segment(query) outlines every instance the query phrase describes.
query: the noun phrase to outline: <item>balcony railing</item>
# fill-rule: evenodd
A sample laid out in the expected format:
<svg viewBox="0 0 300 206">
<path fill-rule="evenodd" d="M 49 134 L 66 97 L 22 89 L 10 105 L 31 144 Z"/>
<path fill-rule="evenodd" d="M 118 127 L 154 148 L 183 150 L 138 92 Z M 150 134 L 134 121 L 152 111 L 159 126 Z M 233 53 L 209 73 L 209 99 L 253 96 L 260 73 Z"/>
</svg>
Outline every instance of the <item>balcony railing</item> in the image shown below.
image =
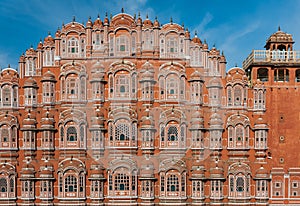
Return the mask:
<svg viewBox="0 0 300 206">
<path fill-rule="evenodd" d="M 252 63 L 300 63 L 300 51 L 279 51 L 261 50 L 253 50 L 247 58 L 243 62 L 243 68 L 245 69 L 249 67 Z"/>
</svg>

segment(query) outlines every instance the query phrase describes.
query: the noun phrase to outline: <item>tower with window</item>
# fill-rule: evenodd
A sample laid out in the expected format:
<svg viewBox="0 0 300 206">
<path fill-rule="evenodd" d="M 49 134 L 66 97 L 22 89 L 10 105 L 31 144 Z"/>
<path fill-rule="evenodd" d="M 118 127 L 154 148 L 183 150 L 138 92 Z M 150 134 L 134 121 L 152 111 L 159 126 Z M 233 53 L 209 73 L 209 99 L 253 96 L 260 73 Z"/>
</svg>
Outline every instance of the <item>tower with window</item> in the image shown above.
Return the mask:
<svg viewBox="0 0 300 206">
<path fill-rule="evenodd" d="M 222 133 L 224 129 L 223 128 L 223 121 L 220 115 L 216 112 L 211 115 L 209 123 L 209 147 L 211 150 L 218 151 L 223 149 L 222 144 Z M 217 154 L 216 152 L 215 154 Z"/>
<path fill-rule="evenodd" d="M 258 201 L 256 202 L 261 202 L 267 204 L 269 197 L 269 190 L 270 176 L 269 172 L 262 166 L 256 171 L 254 178 L 253 178 L 255 181 L 255 199 Z"/>
<path fill-rule="evenodd" d="M 41 143 L 40 141 L 39 146 L 43 151 L 44 158 L 45 157 L 49 157 L 49 155 L 53 155 L 53 154 L 55 147 L 55 132 L 57 131 L 55 128 L 55 122 L 53 114 L 49 111 L 51 110 L 48 110 L 44 112 L 43 117 L 41 120 L 41 126 L 40 130 L 41 134 Z"/>
<path fill-rule="evenodd" d="M 21 180 L 21 198 L 22 202 L 29 204 L 34 204 L 34 201 L 36 197 L 35 194 L 35 183 L 36 179 L 35 178 L 35 168 L 33 164 L 29 161 L 27 161 L 27 162 L 23 164 L 22 169 L 20 173 L 21 173 L 20 182 Z"/>
<path fill-rule="evenodd" d="M 31 111 L 28 111 L 27 116 L 23 121 L 23 125 L 21 129 L 23 136 L 23 145 L 22 149 L 28 152 L 24 153 L 29 156 L 31 156 L 35 155 L 36 148 L 37 144 L 37 138 L 36 140 L 37 134 L 37 127 L 36 129 L 37 122 L 35 117 L 32 113 L 31 115 Z"/>
<path fill-rule="evenodd" d="M 37 98 L 38 88 L 37 82 L 31 77 L 29 77 L 25 82 L 23 87 L 24 89 L 24 106 L 29 107 L 37 107 L 38 102 Z"/>
<path fill-rule="evenodd" d="M 90 182 L 90 199 L 91 199 L 93 204 L 101 205 L 103 204 L 104 194 L 104 180 L 105 182 L 106 178 L 104 178 L 104 167 L 100 164 L 95 164 L 91 165 L 91 171 L 90 175 L 88 179 Z"/>
<path fill-rule="evenodd" d="M 204 165 L 201 165 L 199 161 L 195 161 L 195 162 L 192 167 L 191 173 L 192 173 L 191 177 L 189 178 L 191 182 L 192 186 L 191 197 L 193 201 L 193 204 L 198 204 L 200 205 L 204 203 L 206 197 L 205 196 L 205 190 L 204 192 L 206 178 L 205 175 L 205 169 Z"/>
<path fill-rule="evenodd" d="M 98 60 L 97 63 L 93 66 L 92 75 L 90 82 L 92 89 L 92 99 L 96 104 L 96 102 L 100 102 L 103 103 L 105 99 L 105 85 L 107 81 L 105 79 L 105 72 L 104 67 Z"/>
<path fill-rule="evenodd" d="M 44 105 L 54 105 L 55 103 L 55 97 L 56 99 L 55 92 L 56 90 L 55 85 L 57 81 L 56 82 L 55 76 L 49 69 L 47 72 L 43 74 L 43 77 L 41 81 L 42 83 L 42 101 Z"/>
<path fill-rule="evenodd" d="M 224 170 L 221 162 L 218 161 L 218 159 L 216 159 L 215 162 L 212 162 L 211 165 L 209 173 L 210 173 L 209 179 L 210 185 L 210 199 L 212 203 L 221 203 L 224 198 L 224 187 L 223 189 L 224 181 L 226 180 L 224 176 Z"/>
<path fill-rule="evenodd" d="M 140 129 L 142 141 L 142 150 L 144 154 L 153 154 L 155 147 L 154 143 L 155 139 L 155 134 L 156 130 L 155 128 L 153 116 L 151 114 L 149 108 L 146 108 L 141 119 L 142 123 L 141 121 Z"/>
<path fill-rule="evenodd" d="M 15 70 L 11 68 L 5 68 L 7 69 L 3 69 L 0 73 L 0 104 L 1 108 L 9 109 L 12 108 L 16 108 L 18 107 L 19 99 L 18 94 L 19 96 L 18 88 L 19 90 L 19 76 L 16 70 Z"/>
<path fill-rule="evenodd" d="M 255 156 L 257 160 L 258 161 L 265 162 L 266 160 L 268 145 L 268 132 L 269 128 L 266 121 L 265 121 L 263 117 L 258 117 L 254 124 L 254 129 L 253 127 L 255 140 L 254 142 Z"/>
<path fill-rule="evenodd" d="M 54 200 L 54 183 L 55 179 L 53 174 L 54 170 L 54 167 L 52 163 L 50 163 L 46 158 L 45 161 L 41 164 L 39 172 L 39 176 L 40 182 L 39 180 L 40 185 L 39 198 L 44 204 L 46 204 Z"/>
<path fill-rule="evenodd" d="M 147 61 L 142 67 L 140 80 L 139 80 L 141 87 L 141 93 L 142 101 L 146 103 L 152 103 L 154 100 L 154 86 L 156 82 L 154 79 L 154 70 L 153 65 L 149 62 Z"/>
<path fill-rule="evenodd" d="M 191 150 L 193 151 L 193 155 L 196 157 L 201 158 L 203 157 L 204 147 L 204 134 L 205 130 L 204 123 L 204 119 L 202 113 L 202 112 L 198 107 L 193 113 L 191 119 L 191 126 L 189 129 L 191 133 Z"/>
<path fill-rule="evenodd" d="M 140 192 L 143 203 L 148 204 L 153 204 L 155 197 L 155 181 L 157 180 L 154 175 L 154 167 L 153 163 L 149 160 L 146 159 L 143 163 L 141 167 L 140 175 L 139 180 L 141 183 L 141 187 Z"/>
<path fill-rule="evenodd" d="M 190 83 L 190 101 L 194 104 L 202 105 L 203 103 L 203 88 L 204 80 L 201 74 L 197 69 L 196 71 L 191 74 L 191 77 L 189 81 Z"/>
<path fill-rule="evenodd" d="M 98 159 L 99 157 L 103 155 L 105 148 L 105 132 L 107 131 L 104 124 L 105 120 L 104 115 L 101 110 L 97 107 L 95 110 L 95 116 L 91 117 L 91 121 L 89 131 L 90 129 L 91 137 L 92 137 L 90 142 L 89 142 L 94 158 Z"/>
</svg>

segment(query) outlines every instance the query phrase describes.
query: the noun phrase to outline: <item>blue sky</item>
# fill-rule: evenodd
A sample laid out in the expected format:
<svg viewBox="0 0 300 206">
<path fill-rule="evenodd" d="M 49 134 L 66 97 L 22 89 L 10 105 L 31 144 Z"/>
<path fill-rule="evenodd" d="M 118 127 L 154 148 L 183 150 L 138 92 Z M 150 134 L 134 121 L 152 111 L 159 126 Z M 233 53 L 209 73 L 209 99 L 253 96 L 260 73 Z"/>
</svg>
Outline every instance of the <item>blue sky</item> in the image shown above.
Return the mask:
<svg viewBox="0 0 300 206">
<path fill-rule="evenodd" d="M 215 44 L 217 49 L 223 51 L 227 59 L 227 70 L 235 65 L 242 66 L 242 62 L 253 49 L 263 49 L 266 39 L 280 27 L 282 31 L 292 34 L 295 42 L 294 49 L 300 51 L 300 17 L 299 13 L 300 9 L 300 0 L 182 0 L 87 0 L 9 0 L 0 0 L 0 21 L 1 29 L 0 36 L 1 40 L 0 47 L 0 68 L 5 68 L 10 64 L 12 68 L 17 68 L 19 56 L 31 45 L 35 48 L 40 40 L 47 36 L 49 31 L 54 35 L 58 27 L 61 27 L 62 23 L 69 23 L 76 15 L 76 21 L 86 23 L 90 15 L 94 21 L 99 13 L 102 20 L 107 12 L 114 15 L 120 12 L 123 6 L 125 13 L 132 15 L 140 13 L 143 20 L 148 13 L 149 19 L 154 20 L 156 16 L 161 24 L 165 24 L 169 22 L 171 17 L 175 23 L 182 24 L 191 31 L 192 37 L 196 30 L 199 38 L 203 41 L 205 38 L 210 48 Z"/>
</svg>

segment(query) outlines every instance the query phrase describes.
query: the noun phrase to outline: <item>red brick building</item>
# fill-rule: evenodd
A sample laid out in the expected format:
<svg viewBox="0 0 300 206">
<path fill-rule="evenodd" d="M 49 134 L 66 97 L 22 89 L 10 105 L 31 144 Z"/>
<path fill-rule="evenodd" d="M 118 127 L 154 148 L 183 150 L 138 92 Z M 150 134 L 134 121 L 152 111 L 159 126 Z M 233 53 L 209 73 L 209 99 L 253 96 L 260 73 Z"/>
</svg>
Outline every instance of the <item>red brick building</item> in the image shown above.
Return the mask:
<svg viewBox="0 0 300 206">
<path fill-rule="evenodd" d="M 199 39 L 196 34 L 192 37 L 187 29 L 173 22 L 161 26 L 157 19 L 151 20 L 120 13 L 110 18 L 88 20 L 84 26 L 74 20 L 56 31 L 55 37 L 49 35 L 34 48 L 29 48 L 19 61 L 19 72 L 11 68 L 2 69 L 0 77 L 0 205 L 237 205 L 300 204 L 300 170 L 298 156 L 299 137 L 297 128 L 300 116 L 297 105 L 299 97 L 300 72 L 299 67 L 300 51 L 294 51 L 292 36 L 279 30 L 267 40 L 266 50 L 254 50 L 244 62 L 243 68 L 231 68 L 226 73 L 226 60 L 223 53 Z"/>
</svg>

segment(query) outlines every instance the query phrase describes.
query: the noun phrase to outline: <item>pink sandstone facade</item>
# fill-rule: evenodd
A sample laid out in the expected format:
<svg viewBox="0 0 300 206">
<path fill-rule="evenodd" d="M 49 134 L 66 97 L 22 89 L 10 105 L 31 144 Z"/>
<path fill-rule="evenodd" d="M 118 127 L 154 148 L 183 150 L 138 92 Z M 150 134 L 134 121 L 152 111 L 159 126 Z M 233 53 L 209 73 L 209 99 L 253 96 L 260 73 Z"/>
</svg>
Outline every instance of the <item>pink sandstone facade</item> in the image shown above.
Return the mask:
<svg viewBox="0 0 300 206">
<path fill-rule="evenodd" d="M 226 73 L 226 60 L 224 54 L 196 36 L 192 37 L 187 29 L 173 22 L 161 26 L 158 20 L 143 19 L 122 12 L 110 18 L 88 20 L 84 26 L 74 20 L 57 30 L 54 37 L 49 35 L 34 48 L 30 48 L 20 57 L 19 72 L 9 67 L 0 72 L 0 205 L 285 205 L 300 205 L 299 110 L 300 52 L 293 50 L 293 40 L 291 35 L 279 30 L 270 36 L 266 44 L 266 50 L 254 50 L 244 62 L 242 68 L 231 68 Z"/>
</svg>

